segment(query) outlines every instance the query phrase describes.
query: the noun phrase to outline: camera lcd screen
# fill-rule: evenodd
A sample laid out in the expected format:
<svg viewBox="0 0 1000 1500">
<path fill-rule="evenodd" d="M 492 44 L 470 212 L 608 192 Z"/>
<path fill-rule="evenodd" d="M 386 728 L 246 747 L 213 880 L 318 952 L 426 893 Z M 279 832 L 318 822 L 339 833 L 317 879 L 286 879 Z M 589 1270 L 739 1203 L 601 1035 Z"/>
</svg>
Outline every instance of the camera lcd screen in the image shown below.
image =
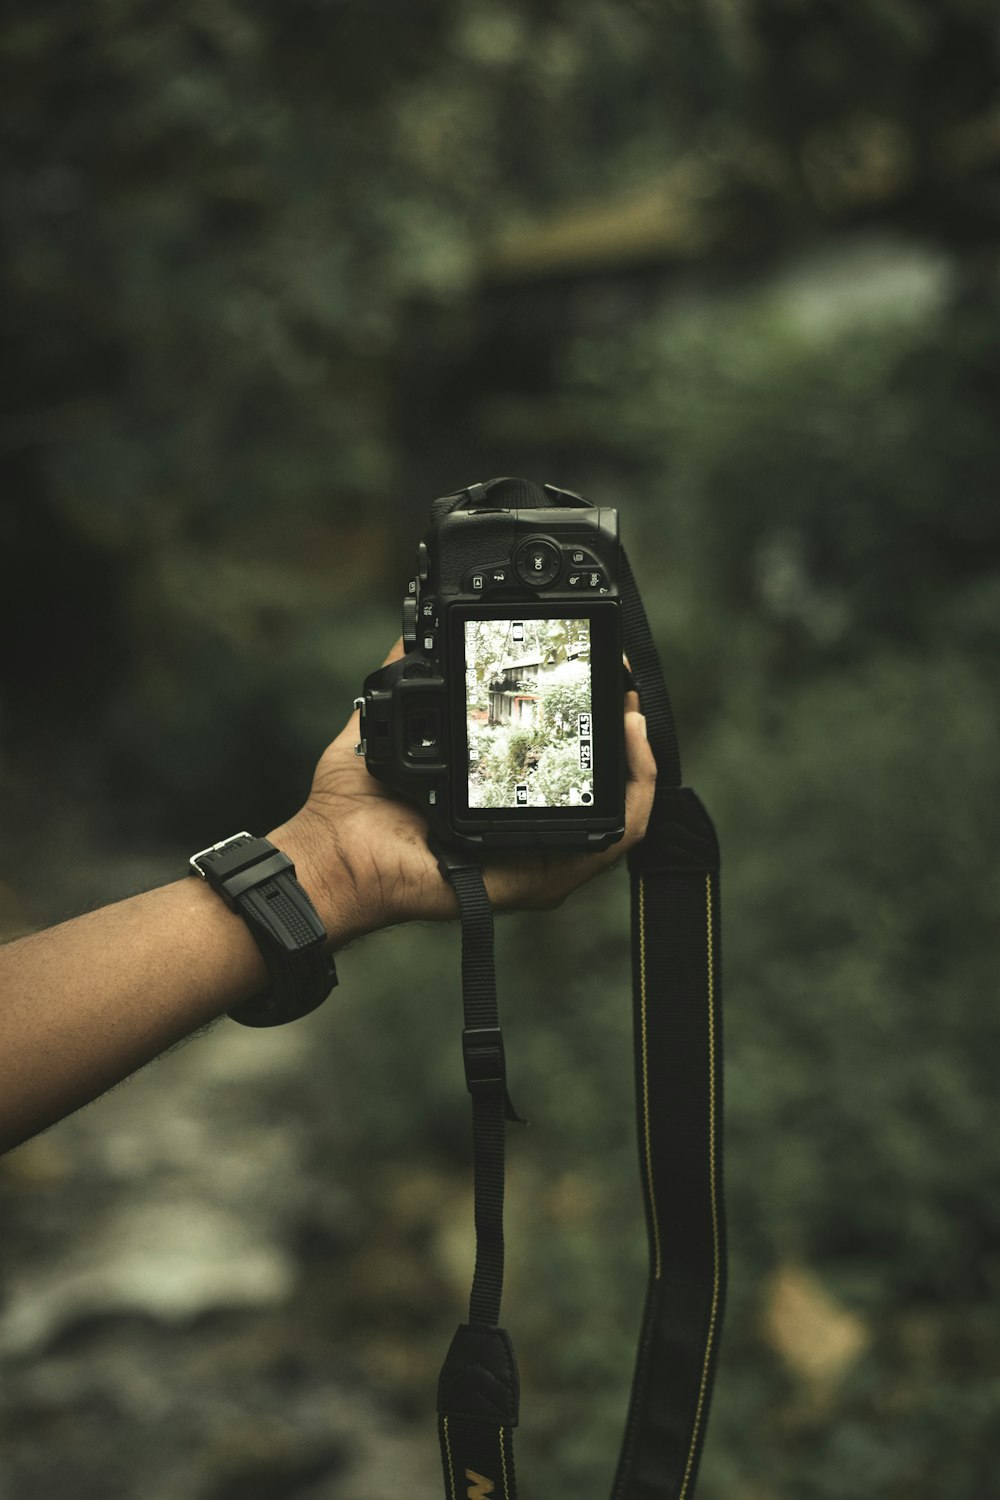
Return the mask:
<svg viewBox="0 0 1000 1500">
<path fill-rule="evenodd" d="M 603 834 L 623 827 L 625 775 L 622 703 L 623 681 L 620 607 L 616 601 L 527 601 L 506 604 L 456 605 L 448 612 L 448 646 L 453 818 L 459 833 L 514 839 L 545 831 L 589 844 Z"/>
<path fill-rule="evenodd" d="M 465 619 L 464 643 L 468 809 L 592 809 L 595 799 L 595 758 L 591 623 L 589 618 L 521 618 Z"/>
</svg>

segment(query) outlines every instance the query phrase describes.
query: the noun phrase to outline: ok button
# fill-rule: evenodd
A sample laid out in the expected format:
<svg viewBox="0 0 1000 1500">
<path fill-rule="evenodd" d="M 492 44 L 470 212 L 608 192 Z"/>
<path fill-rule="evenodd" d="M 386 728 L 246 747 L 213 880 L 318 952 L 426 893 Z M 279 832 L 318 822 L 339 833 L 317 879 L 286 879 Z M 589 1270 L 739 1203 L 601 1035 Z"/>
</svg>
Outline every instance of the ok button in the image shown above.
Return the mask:
<svg viewBox="0 0 1000 1500">
<path fill-rule="evenodd" d="M 515 571 L 522 582 L 534 587 L 545 587 L 557 577 L 561 566 L 561 555 L 555 544 L 543 539 L 525 542 L 518 550 L 514 559 Z"/>
</svg>

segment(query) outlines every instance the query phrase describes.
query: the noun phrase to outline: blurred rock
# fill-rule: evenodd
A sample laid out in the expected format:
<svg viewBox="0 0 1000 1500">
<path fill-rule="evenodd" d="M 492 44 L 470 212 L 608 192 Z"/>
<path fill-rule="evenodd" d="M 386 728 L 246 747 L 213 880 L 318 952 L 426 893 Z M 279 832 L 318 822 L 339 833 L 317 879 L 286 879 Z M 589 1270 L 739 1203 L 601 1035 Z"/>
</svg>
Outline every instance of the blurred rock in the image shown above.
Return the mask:
<svg viewBox="0 0 1000 1500">
<path fill-rule="evenodd" d="M 291 1259 L 272 1244 L 261 1243 L 239 1215 L 192 1198 L 177 1197 L 153 1203 L 129 1202 L 96 1224 L 90 1234 L 76 1241 L 62 1261 L 57 1279 L 49 1268 L 21 1267 L 10 1282 L 7 1305 L 0 1321 L 0 1341 L 9 1353 L 20 1354 L 42 1347 L 56 1334 L 74 1322 L 105 1313 L 140 1312 L 168 1322 L 181 1322 L 218 1309 L 271 1305 L 288 1296 L 295 1281 Z"/>
<path fill-rule="evenodd" d="M 768 1341 L 792 1372 L 806 1381 L 823 1386 L 834 1385 L 841 1381 L 863 1352 L 869 1341 L 868 1330 L 859 1316 L 838 1302 L 816 1276 L 804 1268 L 788 1265 L 778 1270 L 771 1281 L 765 1309 L 765 1325 Z"/>
</svg>

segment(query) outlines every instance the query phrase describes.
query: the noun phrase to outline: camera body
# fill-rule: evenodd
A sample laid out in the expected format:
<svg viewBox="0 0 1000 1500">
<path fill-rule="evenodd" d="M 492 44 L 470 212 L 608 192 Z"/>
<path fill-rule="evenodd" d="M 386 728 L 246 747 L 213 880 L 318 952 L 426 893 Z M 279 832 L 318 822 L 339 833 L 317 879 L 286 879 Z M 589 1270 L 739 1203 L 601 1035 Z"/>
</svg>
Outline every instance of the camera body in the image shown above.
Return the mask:
<svg viewBox="0 0 1000 1500">
<path fill-rule="evenodd" d="M 625 768 L 622 702 L 623 680 L 618 514 L 614 508 L 596 507 L 570 491 L 502 478 L 469 488 L 434 504 L 431 528 L 419 546 L 417 570 L 403 602 L 403 657 L 369 675 L 356 702 L 361 711 L 361 753 L 372 776 L 417 806 L 441 840 L 468 849 L 602 849 L 623 837 Z"/>
</svg>

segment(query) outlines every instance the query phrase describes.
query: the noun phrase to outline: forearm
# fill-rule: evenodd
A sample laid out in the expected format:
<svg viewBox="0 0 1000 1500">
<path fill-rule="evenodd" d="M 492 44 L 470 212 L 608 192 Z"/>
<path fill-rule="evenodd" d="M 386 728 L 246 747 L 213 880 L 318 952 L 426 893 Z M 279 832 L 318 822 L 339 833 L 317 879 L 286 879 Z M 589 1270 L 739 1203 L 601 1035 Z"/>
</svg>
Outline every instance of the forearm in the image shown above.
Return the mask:
<svg viewBox="0 0 1000 1500">
<path fill-rule="evenodd" d="M 0 947 L 0 1150 L 7 1150 L 93 1099 L 180 1040 L 267 987 L 265 964 L 247 926 L 204 881 L 188 878 Z M 399 802 L 370 777 L 354 752 L 359 730 L 356 713 L 321 758 L 307 805 L 267 837 L 290 857 L 334 947 L 406 920 L 444 920 L 458 914 L 454 892 L 441 877 L 426 841 L 426 825 L 417 810 Z M 512 858 L 491 864 L 485 871 L 488 895 L 498 910 L 552 906 L 623 855 L 643 835 L 652 804 L 656 770 L 634 692 L 626 695 L 625 734 L 629 763 L 625 840 L 600 854 Z"/>
<path fill-rule="evenodd" d="M 264 987 L 267 980 L 263 960 L 245 924 L 202 881 L 187 878 L 0 947 L 0 1149 L 9 1149 L 107 1090 L 173 1044 Z"/>
</svg>

